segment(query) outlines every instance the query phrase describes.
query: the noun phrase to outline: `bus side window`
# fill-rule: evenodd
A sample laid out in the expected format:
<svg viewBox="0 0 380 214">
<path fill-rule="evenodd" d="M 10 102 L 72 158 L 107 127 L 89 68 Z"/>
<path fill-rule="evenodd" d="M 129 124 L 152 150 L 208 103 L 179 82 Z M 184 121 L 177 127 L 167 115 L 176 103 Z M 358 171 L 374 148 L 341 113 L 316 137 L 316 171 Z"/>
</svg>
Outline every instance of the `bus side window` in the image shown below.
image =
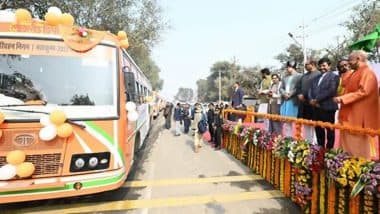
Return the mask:
<svg viewBox="0 0 380 214">
<path fill-rule="evenodd" d="M 123 74 L 124 74 L 124 79 L 125 91 L 127 99 L 127 101 L 131 101 L 135 102 L 136 100 L 136 94 L 135 81 L 135 77 L 133 73 L 132 72 L 128 72 L 128 67 L 124 67 L 123 69 L 124 70 Z M 126 68 L 125 71 L 124 68 L 125 68 Z"/>
</svg>

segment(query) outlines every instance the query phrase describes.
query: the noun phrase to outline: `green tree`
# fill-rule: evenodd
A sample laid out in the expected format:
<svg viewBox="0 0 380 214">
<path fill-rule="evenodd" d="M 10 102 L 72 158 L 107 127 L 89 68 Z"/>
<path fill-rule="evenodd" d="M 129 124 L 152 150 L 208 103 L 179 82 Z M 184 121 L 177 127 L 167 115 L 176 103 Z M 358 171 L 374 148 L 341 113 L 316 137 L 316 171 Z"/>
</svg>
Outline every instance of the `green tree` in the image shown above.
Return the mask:
<svg viewBox="0 0 380 214">
<path fill-rule="evenodd" d="M 233 91 L 232 86 L 234 82 L 239 82 L 245 93 L 245 95 L 256 97 L 257 93 L 261 80 L 260 66 L 252 67 L 242 68 L 242 66 L 237 64 L 233 61 L 232 63 L 228 61 L 219 61 L 214 63 L 211 67 L 209 76 L 205 79 L 199 79 L 197 82 L 197 86 L 198 100 L 202 102 L 215 102 L 219 100 L 219 70 L 221 75 L 221 99 L 224 101 L 229 101 Z"/>
<path fill-rule="evenodd" d="M 284 64 L 284 66 L 287 61 L 296 61 L 299 66 L 298 67 L 299 70 L 302 71 L 304 70 L 303 63 L 304 65 L 304 58 L 303 51 L 302 47 L 293 43 L 292 43 L 284 50 L 286 51 L 281 53 L 276 56 L 275 57 L 276 60 L 280 61 L 280 63 Z M 307 55 L 307 59 L 311 59 L 318 60 L 321 54 L 321 50 L 309 49 L 307 49 L 306 54 Z"/>
<path fill-rule="evenodd" d="M 373 31 L 378 23 L 380 25 L 380 1 L 375 1 L 363 0 L 362 4 L 358 6 L 353 9 L 353 13 L 347 21 L 343 23 L 343 27 L 344 25 L 350 33 L 349 37 L 345 39 L 345 43 L 341 45 L 345 48 L 343 50 L 346 55 L 349 51 L 347 44 L 348 45 L 352 44 L 353 42 L 357 41 L 367 34 Z M 375 60 L 380 60 L 379 44 L 378 42 L 377 48 L 373 50 L 371 56 L 370 54 L 370 59 Z M 375 58 L 377 54 L 377 59 Z"/>
<path fill-rule="evenodd" d="M 174 98 L 179 101 L 184 102 L 189 102 L 193 100 L 193 98 L 194 94 L 192 89 L 190 88 L 186 88 L 180 87 L 178 90 L 178 91 Z"/>
<path fill-rule="evenodd" d="M 205 79 L 200 79 L 196 81 L 197 89 L 197 101 L 202 102 L 206 102 L 208 101 L 207 97 L 207 93 L 204 92 L 207 92 L 208 88 L 207 80 Z"/>
<path fill-rule="evenodd" d="M 83 26 L 100 30 L 106 30 L 116 34 L 120 30 L 126 30 L 131 45 L 128 51 L 152 83 L 154 90 L 161 90 L 163 82 L 159 77 L 160 70 L 151 57 L 151 49 L 160 41 L 162 33 L 168 26 L 162 15 L 162 9 L 156 0 L 114 0 L 110 1 L 106 0 L 73 0 L 69 1 L 53 0 L 20 0 L 16 1 L 12 0 L 2 0 L 0 4 L 0 9 L 11 8 L 26 8 L 30 10 L 34 16 L 42 19 L 48 8 L 52 6 L 59 7 L 62 11 L 72 14 L 77 25 Z"/>
</svg>

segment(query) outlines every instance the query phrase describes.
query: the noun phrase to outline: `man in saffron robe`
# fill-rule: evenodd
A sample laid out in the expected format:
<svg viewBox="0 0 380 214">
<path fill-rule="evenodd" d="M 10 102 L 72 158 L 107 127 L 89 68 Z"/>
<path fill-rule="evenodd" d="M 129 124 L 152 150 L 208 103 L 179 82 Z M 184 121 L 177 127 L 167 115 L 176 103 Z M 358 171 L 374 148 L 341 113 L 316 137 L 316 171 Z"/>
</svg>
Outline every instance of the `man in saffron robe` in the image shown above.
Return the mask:
<svg viewBox="0 0 380 214">
<path fill-rule="evenodd" d="M 375 74 L 371 68 L 367 65 L 367 54 L 363 51 L 353 51 L 349 57 L 349 62 L 350 66 L 353 71 L 344 87 L 344 94 L 333 99 L 337 102 L 341 104 L 343 111 L 340 112 L 339 118 L 341 124 L 351 126 L 365 128 L 369 128 L 377 130 L 379 129 L 379 95 L 377 79 Z M 373 136 L 354 134 L 342 130 L 340 138 L 342 138 L 341 145 L 342 149 L 354 156 L 366 158 L 367 160 L 371 160 L 371 146 L 373 146 L 374 140 Z"/>
</svg>

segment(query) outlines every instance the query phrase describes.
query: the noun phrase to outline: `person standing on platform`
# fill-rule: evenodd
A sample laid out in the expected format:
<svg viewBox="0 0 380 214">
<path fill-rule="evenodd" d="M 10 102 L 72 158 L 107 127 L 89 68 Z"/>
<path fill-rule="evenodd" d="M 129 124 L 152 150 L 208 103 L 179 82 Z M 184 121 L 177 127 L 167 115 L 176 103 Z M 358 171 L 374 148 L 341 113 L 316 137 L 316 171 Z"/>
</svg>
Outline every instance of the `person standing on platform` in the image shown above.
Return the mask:
<svg viewBox="0 0 380 214">
<path fill-rule="evenodd" d="M 271 88 L 272 82 L 272 81 L 269 68 L 265 68 L 260 71 L 262 76 L 262 80 L 260 84 L 259 94 L 260 96 L 260 102 L 259 106 L 258 113 L 262 113 L 264 114 L 268 113 L 268 109 L 269 99 L 268 95 Z M 269 127 L 269 121 L 267 118 L 263 118 L 264 126 L 264 130 L 268 131 Z"/>
<path fill-rule="evenodd" d="M 314 120 L 318 121 L 327 122 L 334 124 L 335 120 L 335 113 L 339 106 L 334 102 L 333 98 L 337 95 L 337 90 L 339 82 L 339 76 L 332 72 L 330 68 L 331 62 L 328 58 L 323 58 L 318 61 L 319 70 L 321 71 L 321 74 L 314 79 L 312 86 L 309 91 L 309 95 L 310 103 L 314 110 Z M 334 147 L 335 135 L 335 130 L 333 129 L 316 126 L 315 129 L 318 144 L 324 148 L 331 149 Z M 326 137 L 326 132 L 327 134 L 327 140 Z"/>
<path fill-rule="evenodd" d="M 353 51 L 349 57 L 349 62 L 350 66 L 353 71 L 347 83 L 344 87 L 344 94 L 333 99 L 334 101 L 340 104 L 345 111 L 340 113 L 340 122 L 342 125 L 355 127 L 368 128 L 376 130 L 380 129 L 379 120 L 379 95 L 377 78 L 373 70 L 367 65 L 367 54 L 363 51 Z M 345 131 L 341 132 L 342 143 L 341 147 L 347 152 L 356 157 L 362 157 L 370 160 L 372 156 L 371 151 L 373 149 L 375 140 L 372 136 L 357 134 L 353 134 Z"/>
<path fill-rule="evenodd" d="M 286 75 L 282 80 L 280 88 L 280 92 L 282 100 L 282 103 L 280 108 L 280 112 L 281 116 L 293 117 L 297 117 L 298 113 L 298 103 L 296 93 L 296 87 L 302 75 L 297 72 L 296 69 L 297 63 L 294 61 L 288 61 L 286 64 Z M 293 136 L 293 132 L 292 123 L 290 122 L 284 122 L 284 135 L 288 137 L 289 137 Z"/>
<path fill-rule="evenodd" d="M 231 105 L 234 109 L 238 110 L 242 108 L 244 92 L 241 88 L 239 82 L 235 82 L 233 86 L 233 93 L 231 99 Z M 231 114 L 230 120 L 233 121 L 237 121 L 237 120 L 239 117 L 235 114 Z"/>
<path fill-rule="evenodd" d="M 312 120 L 313 118 L 313 108 L 310 104 L 310 99 L 309 101 L 308 93 L 312 85 L 313 80 L 318 76 L 320 75 L 320 71 L 317 70 L 317 63 L 313 60 L 308 60 L 305 65 L 305 69 L 307 70 L 307 73 L 303 74 L 299 83 L 297 86 L 297 96 L 299 105 L 298 112 L 298 118 L 306 119 L 308 120 Z M 312 143 L 314 143 L 314 141 L 315 131 L 313 126 L 303 125 L 303 138 L 307 140 Z"/>
<path fill-rule="evenodd" d="M 279 92 L 281 82 L 278 74 L 272 74 L 271 78 L 273 83 L 272 84 L 270 90 L 268 94 L 269 98 L 268 113 L 270 114 L 274 114 L 279 115 L 280 113 L 281 97 L 280 90 Z M 281 135 L 282 133 L 282 123 L 279 121 L 270 120 L 269 123 L 269 127 L 268 131 L 276 135 Z"/>
</svg>

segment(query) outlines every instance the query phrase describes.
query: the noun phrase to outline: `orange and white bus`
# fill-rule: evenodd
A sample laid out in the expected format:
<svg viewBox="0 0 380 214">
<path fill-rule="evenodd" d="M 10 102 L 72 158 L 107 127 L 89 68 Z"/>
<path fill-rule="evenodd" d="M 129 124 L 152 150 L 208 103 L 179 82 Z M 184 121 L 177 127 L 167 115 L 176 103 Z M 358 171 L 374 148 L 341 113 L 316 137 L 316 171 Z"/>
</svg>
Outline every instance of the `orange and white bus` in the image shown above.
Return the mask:
<svg viewBox="0 0 380 214">
<path fill-rule="evenodd" d="M 153 105 L 151 100 L 148 100 L 153 94 L 151 85 L 148 79 L 127 52 L 123 49 L 123 57 L 122 61 L 124 78 L 126 81 L 125 85 L 127 102 L 131 102 L 135 103 L 137 110 L 138 116 L 135 125 L 136 126 L 131 129 L 135 131 L 129 135 L 129 138 L 134 138 L 135 142 L 135 147 L 134 151 L 136 151 L 142 147 L 145 140 L 149 133 L 153 116 L 152 113 L 154 105 Z"/>
<path fill-rule="evenodd" d="M 27 16 L 22 16 L 22 22 L 16 17 L 16 22 L 0 22 L 0 204 L 5 203 L 85 195 L 119 188 L 124 183 L 133 162 L 135 145 L 140 146 L 149 129 L 149 117 L 141 119 L 143 112 L 150 113 L 144 102 L 134 98 L 127 103 L 127 95 L 132 89 L 128 86 L 133 80 L 136 96 L 145 96 L 151 93 L 149 82 L 145 77 L 140 78 L 141 72 L 131 58 L 123 48 L 127 46 L 125 35 L 116 36 L 108 32 L 91 30 L 70 25 L 54 25 L 38 20 L 26 20 Z"/>
</svg>

